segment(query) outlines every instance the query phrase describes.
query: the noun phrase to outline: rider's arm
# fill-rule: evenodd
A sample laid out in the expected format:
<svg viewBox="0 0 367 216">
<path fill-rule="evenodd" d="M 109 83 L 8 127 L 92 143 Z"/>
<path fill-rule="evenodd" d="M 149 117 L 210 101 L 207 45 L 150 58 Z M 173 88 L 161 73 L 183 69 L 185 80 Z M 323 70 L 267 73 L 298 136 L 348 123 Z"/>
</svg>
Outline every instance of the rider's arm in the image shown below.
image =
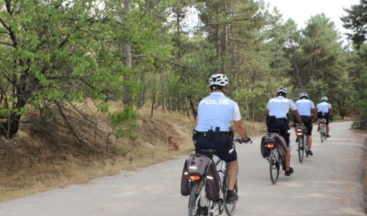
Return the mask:
<svg viewBox="0 0 367 216">
<path fill-rule="evenodd" d="M 242 138 L 242 140 L 248 140 L 249 136 L 248 138 L 245 127 L 242 121 L 243 120 L 238 120 L 240 121 L 233 121 L 234 124 L 239 134 Z"/>
<path fill-rule="evenodd" d="M 245 127 L 241 119 L 241 116 L 238 105 L 236 104 L 234 108 L 234 112 L 232 118 L 233 123 L 239 134 L 242 138 L 242 140 L 248 140 L 249 136 L 248 138 Z"/>
<path fill-rule="evenodd" d="M 332 116 L 333 116 L 333 112 L 332 108 L 329 108 L 329 115 Z"/>
<path fill-rule="evenodd" d="M 316 109 L 311 109 L 314 119 L 315 120 L 317 120 L 317 113 Z"/>
<path fill-rule="evenodd" d="M 299 114 L 296 106 L 293 101 L 291 101 L 290 106 L 291 109 L 293 113 L 296 117 L 298 121 L 299 124 L 302 124 L 302 120 Z"/>
<path fill-rule="evenodd" d="M 292 110 L 293 114 L 295 115 L 297 119 L 299 124 L 302 124 L 302 120 L 298 112 L 298 110 Z"/>
</svg>

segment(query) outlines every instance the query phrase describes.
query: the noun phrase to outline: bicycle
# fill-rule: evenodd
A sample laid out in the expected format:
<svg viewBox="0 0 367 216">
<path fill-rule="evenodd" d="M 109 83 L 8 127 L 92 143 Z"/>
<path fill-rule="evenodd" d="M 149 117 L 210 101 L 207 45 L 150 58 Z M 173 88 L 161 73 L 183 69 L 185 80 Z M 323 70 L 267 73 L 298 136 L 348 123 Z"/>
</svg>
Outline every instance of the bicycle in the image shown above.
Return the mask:
<svg viewBox="0 0 367 216">
<path fill-rule="evenodd" d="M 235 212 L 236 202 L 232 204 L 226 203 L 225 199 L 227 194 L 228 183 L 227 172 L 227 163 L 219 158 L 214 162 L 217 168 L 222 182 L 220 199 L 213 201 L 207 199 L 205 195 L 205 190 L 206 176 L 201 177 L 196 175 L 189 175 L 190 183 L 190 190 L 189 203 L 188 207 L 189 211 L 188 215 L 193 216 L 198 214 L 199 209 L 208 208 L 208 212 L 210 216 L 214 216 L 214 213 L 218 210 L 219 216 L 225 211 L 228 216 L 232 216 Z M 213 157 L 216 156 L 216 150 L 212 149 L 206 149 L 208 150 L 201 149 L 198 153 L 208 156 L 214 163 Z M 235 149 L 235 144 L 238 143 L 243 144 L 242 139 L 235 137 L 233 141 L 233 149 Z M 238 193 L 238 176 L 235 184 L 234 191 L 236 193 Z M 248 143 L 253 143 L 250 139 Z"/>
<path fill-rule="evenodd" d="M 296 132 L 298 148 L 298 154 L 300 163 L 302 163 L 304 158 L 305 154 L 307 154 L 308 150 L 307 137 L 305 134 L 307 133 L 307 129 L 308 128 L 302 127 L 302 125 L 296 124 L 292 126 L 295 126 L 296 128 Z"/>
<path fill-rule="evenodd" d="M 264 143 L 264 148 L 267 149 L 268 155 L 266 158 L 268 160 L 269 164 L 270 178 L 273 184 L 276 184 L 277 181 L 280 173 L 284 170 L 285 170 L 285 156 L 281 156 L 278 149 L 278 145 L 279 145 L 275 138 L 276 135 L 279 135 L 279 130 L 273 130 L 272 133 L 267 133 L 265 136 L 271 137 L 270 140 L 273 139 L 273 142 L 268 142 Z"/>
<path fill-rule="evenodd" d="M 324 118 L 319 118 L 318 120 L 318 124 L 320 136 L 321 141 L 322 143 L 325 139 L 325 142 L 327 138 L 326 131 L 326 119 Z"/>
</svg>

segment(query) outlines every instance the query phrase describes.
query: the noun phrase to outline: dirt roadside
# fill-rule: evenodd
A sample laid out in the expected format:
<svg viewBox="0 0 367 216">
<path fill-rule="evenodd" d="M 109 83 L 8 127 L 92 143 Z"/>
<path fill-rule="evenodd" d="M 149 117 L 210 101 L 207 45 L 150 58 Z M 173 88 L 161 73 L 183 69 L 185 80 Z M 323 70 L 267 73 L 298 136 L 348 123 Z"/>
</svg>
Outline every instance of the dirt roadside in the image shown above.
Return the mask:
<svg viewBox="0 0 367 216">
<path fill-rule="evenodd" d="M 127 139 L 119 139 L 117 143 L 113 143 L 110 153 L 105 150 L 106 143 L 106 137 L 94 137 L 91 133 L 84 136 L 97 143 L 99 147 L 98 151 L 92 151 L 87 148 L 80 148 L 74 144 L 74 140 L 70 138 L 70 132 L 58 128 L 57 123 L 48 125 L 55 132 L 50 136 L 31 123 L 22 123 L 19 131 L 10 141 L 0 137 L 0 202 L 17 198 L 39 192 L 62 187 L 75 183 L 84 184 L 97 177 L 116 174 L 122 170 L 130 170 L 167 160 L 177 155 L 186 154 L 194 149 L 191 139 L 191 131 L 197 120 L 175 113 L 162 113 L 156 112 L 154 118 L 151 118 L 149 110 L 141 110 L 139 116 L 139 127 L 134 131 L 139 134 L 139 139 L 134 141 Z M 248 133 L 252 136 L 264 133 L 264 124 L 246 122 Z M 108 129 L 108 125 L 102 121 L 102 126 Z"/>
</svg>

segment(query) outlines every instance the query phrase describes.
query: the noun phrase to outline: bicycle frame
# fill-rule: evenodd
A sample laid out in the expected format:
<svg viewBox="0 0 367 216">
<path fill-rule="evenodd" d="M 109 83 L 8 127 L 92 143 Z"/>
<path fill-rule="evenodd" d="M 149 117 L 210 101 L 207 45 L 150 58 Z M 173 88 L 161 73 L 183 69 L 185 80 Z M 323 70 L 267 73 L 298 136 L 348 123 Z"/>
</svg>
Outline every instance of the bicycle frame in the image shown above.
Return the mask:
<svg viewBox="0 0 367 216">
<path fill-rule="evenodd" d="M 318 125 L 320 129 L 319 133 L 320 132 L 321 143 L 322 142 L 325 140 L 326 140 L 326 119 L 322 118 L 321 117 L 318 121 Z"/>
<path fill-rule="evenodd" d="M 306 136 L 305 131 L 302 131 L 302 128 L 297 125 L 296 130 L 296 135 L 298 139 L 297 145 L 298 143 L 298 154 L 300 163 L 302 163 L 305 156 L 305 151 L 306 153 L 308 149 Z"/>
</svg>

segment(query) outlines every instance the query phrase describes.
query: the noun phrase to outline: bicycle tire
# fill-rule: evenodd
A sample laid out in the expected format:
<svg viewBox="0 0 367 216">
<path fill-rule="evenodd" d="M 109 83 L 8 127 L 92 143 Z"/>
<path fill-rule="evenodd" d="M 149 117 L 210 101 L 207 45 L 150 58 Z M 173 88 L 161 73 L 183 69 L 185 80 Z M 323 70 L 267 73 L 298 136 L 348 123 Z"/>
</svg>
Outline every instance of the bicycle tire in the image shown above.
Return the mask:
<svg viewBox="0 0 367 216">
<path fill-rule="evenodd" d="M 226 203 L 226 198 L 228 186 L 228 181 L 227 176 L 225 176 L 224 181 L 223 187 L 222 187 L 224 199 L 224 209 L 227 215 L 229 216 L 233 216 L 235 212 L 236 208 L 236 204 L 237 202 L 232 203 L 234 204 L 230 204 Z M 238 194 L 238 176 L 237 179 L 235 183 L 234 190 L 235 193 Z"/>
<path fill-rule="evenodd" d="M 278 180 L 280 167 L 279 162 L 278 162 L 274 152 L 274 148 L 273 150 L 272 148 L 269 154 L 269 164 L 270 178 L 273 184 L 276 184 L 277 180 Z"/>
<path fill-rule="evenodd" d="M 195 210 L 197 209 L 196 206 L 196 201 L 198 197 L 197 190 L 199 183 L 198 181 L 193 181 L 195 182 L 192 182 L 191 192 L 190 193 L 188 207 L 188 216 L 192 216 L 196 215 L 196 214 Z"/>
<path fill-rule="evenodd" d="M 299 159 L 300 163 L 302 163 L 304 159 L 305 153 L 305 146 L 304 137 L 300 138 L 298 138 L 298 151 Z"/>
<path fill-rule="evenodd" d="M 307 153 L 309 149 L 308 150 L 307 136 L 304 136 L 303 140 L 304 138 L 304 149 L 306 155 Z"/>
<path fill-rule="evenodd" d="M 323 130 L 323 135 L 325 142 L 327 140 L 326 131 L 326 127 L 324 125 Z"/>
<path fill-rule="evenodd" d="M 221 215 L 223 213 L 224 209 L 224 203 L 223 203 L 224 198 L 225 194 L 223 191 L 224 187 L 223 188 L 224 183 L 222 183 L 221 190 L 222 194 L 221 197 L 223 198 L 222 202 L 221 200 L 218 204 L 214 204 L 217 205 L 218 205 L 218 214 L 216 215 Z M 223 182 L 226 174 L 223 173 L 223 171 L 221 171 L 223 163 L 223 159 L 222 161 L 219 157 L 216 161 L 215 159 L 215 164 L 218 172 L 222 172 L 223 174 L 223 179 L 221 179 Z M 209 210 L 209 216 L 214 216 L 215 213 L 210 211 L 212 210 L 210 208 Z M 211 208 L 213 209 L 216 207 L 213 205 Z"/>
<path fill-rule="evenodd" d="M 320 132 L 319 130 L 320 134 L 321 142 L 323 142 L 323 127 L 320 127 Z"/>
</svg>

